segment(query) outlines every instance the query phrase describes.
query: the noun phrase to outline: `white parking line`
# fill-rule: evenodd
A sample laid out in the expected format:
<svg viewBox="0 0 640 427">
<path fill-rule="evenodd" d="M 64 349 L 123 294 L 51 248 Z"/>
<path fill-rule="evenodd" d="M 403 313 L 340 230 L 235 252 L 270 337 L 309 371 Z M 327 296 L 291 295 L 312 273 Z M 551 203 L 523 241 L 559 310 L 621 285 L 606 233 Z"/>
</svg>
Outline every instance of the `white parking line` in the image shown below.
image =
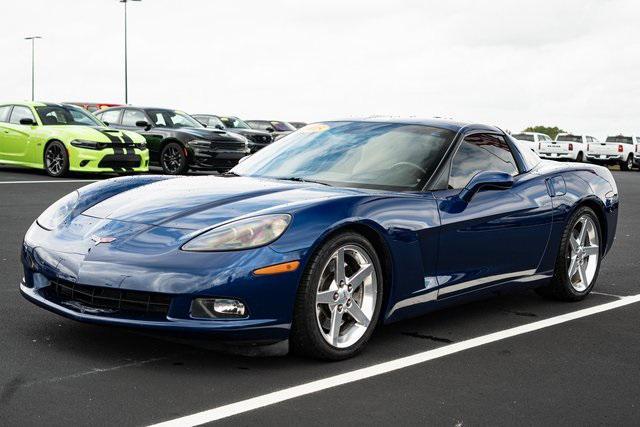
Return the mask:
<svg viewBox="0 0 640 427">
<path fill-rule="evenodd" d="M 56 183 L 63 183 L 86 182 L 96 182 L 99 180 L 80 179 L 78 180 L 34 180 L 12 181 L 0 181 L 0 184 L 35 184 Z"/>
<path fill-rule="evenodd" d="M 152 427 L 194 426 L 222 419 L 320 391 L 395 371 L 466 350 L 534 331 L 635 303 L 640 302 L 640 294 L 624 297 L 618 300 L 508 329 L 401 358 L 363 368 L 311 382 L 283 389 L 263 395 L 207 410 L 153 425 Z"/>
</svg>

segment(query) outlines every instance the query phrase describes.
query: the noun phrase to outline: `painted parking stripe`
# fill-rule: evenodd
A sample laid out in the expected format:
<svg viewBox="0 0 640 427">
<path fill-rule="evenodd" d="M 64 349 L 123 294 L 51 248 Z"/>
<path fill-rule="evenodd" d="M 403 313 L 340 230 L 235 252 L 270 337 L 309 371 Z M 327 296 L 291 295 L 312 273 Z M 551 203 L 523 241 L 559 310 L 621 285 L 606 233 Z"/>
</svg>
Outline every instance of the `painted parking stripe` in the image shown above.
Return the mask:
<svg viewBox="0 0 640 427">
<path fill-rule="evenodd" d="M 624 297 L 618 300 L 508 329 L 496 332 L 409 356 L 393 360 L 307 383 L 279 390 L 274 392 L 240 401 L 208 410 L 156 424 L 150 427 L 195 426 L 229 417 L 317 392 L 361 380 L 381 375 L 473 348 L 574 320 L 639 302 L 640 294 Z"/>
<path fill-rule="evenodd" d="M 86 182 L 97 182 L 98 180 L 81 179 L 79 180 L 34 180 L 12 181 L 0 181 L 0 184 L 35 184 L 56 183 L 70 183 L 79 182 L 77 183 Z"/>
</svg>

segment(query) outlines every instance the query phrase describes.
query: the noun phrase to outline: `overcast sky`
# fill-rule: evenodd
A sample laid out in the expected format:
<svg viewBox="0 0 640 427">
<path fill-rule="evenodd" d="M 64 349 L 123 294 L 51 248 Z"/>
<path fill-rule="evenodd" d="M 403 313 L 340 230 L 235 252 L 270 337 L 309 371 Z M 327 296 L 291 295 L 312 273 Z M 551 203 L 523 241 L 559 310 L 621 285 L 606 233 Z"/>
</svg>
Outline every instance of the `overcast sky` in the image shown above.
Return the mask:
<svg viewBox="0 0 640 427">
<path fill-rule="evenodd" d="M 129 98 L 131 104 L 171 107 L 194 113 L 232 114 L 242 117 L 308 121 L 355 116 L 382 115 L 431 117 L 437 115 L 492 124 L 515 131 L 534 124 L 556 125 L 571 131 L 590 133 L 598 137 L 620 132 L 640 134 L 640 1 L 634 0 L 497 0 L 441 1 L 367 0 L 269 1 L 145 0 L 129 3 Z M 36 45 L 36 96 L 37 100 L 123 102 L 123 5 L 116 0 L 22 0 L 3 3 L 0 28 L 0 100 L 20 100 L 30 98 L 30 45 L 23 37 L 35 34 L 45 37 Z"/>
</svg>

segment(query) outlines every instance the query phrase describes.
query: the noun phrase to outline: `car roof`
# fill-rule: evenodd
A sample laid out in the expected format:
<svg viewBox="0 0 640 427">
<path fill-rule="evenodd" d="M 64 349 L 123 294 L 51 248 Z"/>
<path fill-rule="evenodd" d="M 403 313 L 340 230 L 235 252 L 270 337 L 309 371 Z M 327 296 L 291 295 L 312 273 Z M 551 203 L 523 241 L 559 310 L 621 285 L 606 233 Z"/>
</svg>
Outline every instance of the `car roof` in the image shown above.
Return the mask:
<svg viewBox="0 0 640 427">
<path fill-rule="evenodd" d="M 492 126 L 468 122 L 439 118 L 407 118 L 385 117 L 367 117 L 367 118 L 336 120 L 328 120 L 328 122 L 343 121 L 352 121 L 385 123 L 404 124 L 408 124 L 421 125 L 441 128 L 457 132 L 463 129 L 478 129 L 503 133 L 499 128 Z"/>
<path fill-rule="evenodd" d="M 54 106 L 62 106 L 67 105 L 69 104 L 59 103 L 44 102 L 38 101 L 15 101 L 13 102 L 6 102 L 0 103 L 0 105 L 18 105 L 31 107 Z"/>
</svg>

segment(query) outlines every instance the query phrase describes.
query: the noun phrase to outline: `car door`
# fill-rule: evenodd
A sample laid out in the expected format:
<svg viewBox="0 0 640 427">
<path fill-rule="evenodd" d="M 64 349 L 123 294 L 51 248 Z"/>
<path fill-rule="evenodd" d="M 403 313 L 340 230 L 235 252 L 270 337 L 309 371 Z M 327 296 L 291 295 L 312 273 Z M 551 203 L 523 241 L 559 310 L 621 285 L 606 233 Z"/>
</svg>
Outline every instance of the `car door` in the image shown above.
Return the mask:
<svg viewBox="0 0 640 427">
<path fill-rule="evenodd" d="M 10 113 L 9 118 L 7 123 L 3 123 L 3 146 L 1 155 L 5 160 L 18 162 L 22 162 L 26 161 L 29 154 L 31 135 L 33 132 L 33 125 L 24 125 L 20 123 L 20 119 L 32 119 L 35 123 L 35 118 L 32 111 L 29 107 L 18 105 L 14 105 Z"/>
<path fill-rule="evenodd" d="M 552 204 L 544 178 L 530 173 L 521 173 L 522 166 L 514 155 L 515 149 L 502 135 L 490 133 L 473 133 L 464 137 L 450 163 L 448 189 L 434 192 L 439 208 L 441 223 L 437 268 L 439 290 L 438 299 L 451 296 L 512 280 L 527 280 L 535 273 L 544 253 L 551 230 Z M 457 197 L 473 176 L 482 171 L 496 171 L 508 173 L 514 177 L 513 187 L 508 189 L 485 188 L 474 195 L 468 203 Z"/>
<path fill-rule="evenodd" d="M 8 153 L 8 148 L 10 136 L 11 129 L 7 126 L 12 106 L 10 105 L 0 106 L 0 160 L 8 160 L 5 153 Z"/>
</svg>

